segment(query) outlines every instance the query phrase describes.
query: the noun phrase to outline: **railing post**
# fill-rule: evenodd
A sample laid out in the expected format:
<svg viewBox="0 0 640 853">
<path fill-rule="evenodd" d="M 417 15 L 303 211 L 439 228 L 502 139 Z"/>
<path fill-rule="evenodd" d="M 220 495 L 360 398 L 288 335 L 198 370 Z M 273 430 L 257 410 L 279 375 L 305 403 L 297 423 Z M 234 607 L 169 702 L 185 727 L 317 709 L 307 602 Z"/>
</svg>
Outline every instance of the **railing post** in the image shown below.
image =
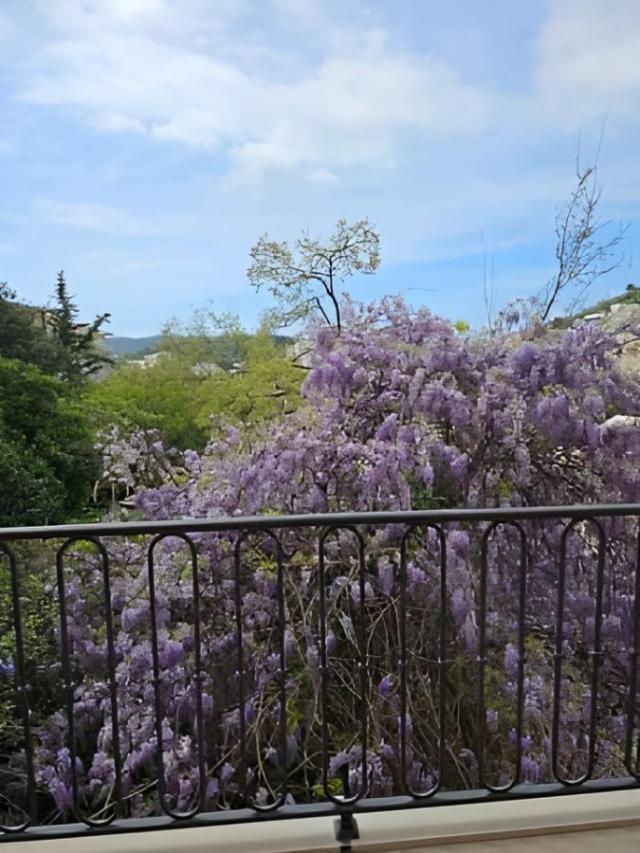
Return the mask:
<svg viewBox="0 0 640 853">
<path fill-rule="evenodd" d="M 334 828 L 336 840 L 349 848 L 352 841 L 360 837 L 357 823 L 354 817 L 353 812 L 349 811 L 343 811 L 338 819 L 334 821 Z"/>
</svg>

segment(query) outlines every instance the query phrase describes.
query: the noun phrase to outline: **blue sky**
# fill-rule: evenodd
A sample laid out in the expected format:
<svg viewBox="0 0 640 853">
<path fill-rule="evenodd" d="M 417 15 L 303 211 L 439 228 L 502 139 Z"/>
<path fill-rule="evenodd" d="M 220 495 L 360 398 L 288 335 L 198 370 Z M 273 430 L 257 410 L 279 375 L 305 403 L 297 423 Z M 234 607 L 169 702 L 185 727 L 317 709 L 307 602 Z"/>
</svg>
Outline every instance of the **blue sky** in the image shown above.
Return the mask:
<svg viewBox="0 0 640 853">
<path fill-rule="evenodd" d="M 593 297 L 614 293 L 640 275 L 640 2 L 632 0 L 218 0 L 2 0 L 0 12 L 0 273 L 28 301 L 44 303 L 62 267 L 84 316 L 111 310 L 113 334 L 153 334 L 169 316 L 188 317 L 192 308 L 211 303 L 216 310 L 236 312 L 253 325 L 269 298 L 255 295 L 245 279 L 249 247 L 265 230 L 275 239 L 292 239 L 304 228 L 326 236 L 338 218 L 371 218 L 382 236 L 382 266 L 377 276 L 352 281 L 351 293 L 365 299 L 396 291 L 453 319 L 484 321 L 483 267 L 492 270 L 497 303 L 535 292 L 553 272 L 553 216 L 572 188 L 578 139 L 586 162 L 606 126 L 599 167 L 602 218 L 629 223 L 624 264 L 597 287 Z"/>
</svg>

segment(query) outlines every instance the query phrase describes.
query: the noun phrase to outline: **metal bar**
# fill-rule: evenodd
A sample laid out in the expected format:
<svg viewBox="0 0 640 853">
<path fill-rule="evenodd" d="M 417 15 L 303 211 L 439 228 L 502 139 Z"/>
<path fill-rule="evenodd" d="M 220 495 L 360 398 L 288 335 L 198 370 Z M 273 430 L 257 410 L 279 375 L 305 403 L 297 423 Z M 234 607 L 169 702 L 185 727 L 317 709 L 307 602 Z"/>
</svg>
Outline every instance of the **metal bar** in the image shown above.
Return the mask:
<svg viewBox="0 0 640 853">
<path fill-rule="evenodd" d="M 588 779 L 592 776 L 595 768 L 596 756 L 598 711 L 599 683 L 599 674 L 603 658 L 602 639 L 603 601 L 606 543 L 606 534 L 600 523 L 592 518 L 589 523 L 595 526 L 598 533 L 598 558 L 596 574 L 596 600 L 593 650 L 589 653 L 592 658 L 592 670 L 589 725 L 589 750 Z"/>
<path fill-rule="evenodd" d="M 154 537 L 148 545 L 148 569 L 153 672 L 154 700 L 156 723 L 156 760 L 160 806 L 168 816 L 181 821 L 191 818 L 200 810 L 206 790 L 206 775 L 204 763 L 204 730 L 201 683 L 199 590 L 197 554 L 193 541 L 184 533 L 165 533 Z M 157 613 L 155 591 L 155 573 L 154 552 L 159 543 L 170 537 L 180 539 L 188 545 L 190 551 L 194 597 L 194 643 L 195 677 L 198 688 L 196 702 L 196 738 L 198 746 L 199 794 L 198 802 L 189 810 L 176 811 L 168 807 L 166 800 L 167 795 L 163 753 L 163 728 L 162 724 L 164 712 L 161 693 L 161 681 L 158 641 Z"/>
<path fill-rule="evenodd" d="M 478 729 L 481 733 L 481 743 L 476 756 L 478 764 L 478 783 L 488 788 L 485 779 L 485 752 L 486 730 L 485 686 L 486 652 L 486 617 L 487 575 L 488 571 L 487 560 L 487 554 L 488 542 L 486 532 L 481 539 L 481 553 L 479 587 L 478 647 L 477 660 L 478 669 L 477 698 Z"/>
<path fill-rule="evenodd" d="M 561 536 L 561 542 L 554 664 L 554 685 L 552 739 L 552 771 L 555 778 L 568 787 L 579 785 L 589 780 L 592 776 L 595 764 L 597 731 L 598 676 L 602 657 L 601 640 L 601 627 L 603 611 L 603 600 L 606 536 L 602 527 L 596 519 L 576 518 L 566 525 Z M 592 659 L 589 723 L 589 739 L 587 767 L 584 773 L 573 779 L 566 778 L 559 771 L 559 729 L 560 723 L 563 647 L 563 630 L 566 587 L 566 545 L 569 534 L 581 521 L 587 521 L 595 527 L 598 535 L 598 551 L 596 577 L 596 599 L 593 650 L 589 653 Z"/>
<path fill-rule="evenodd" d="M 32 823 L 36 823 L 37 815 L 36 790 L 34 772 L 33 749 L 31 730 L 29 702 L 29 686 L 26 680 L 25 659 L 20 594 L 20 588 L 16 558 L 12 550 L 0 541 L 0 555 L 4 555 L 8 560 L 11 579 L 12 612 L 15 637 L 15 686 L 17 697 L 17 703 L 20 709 L 25 743 L 25 757 L 27 777 L 27 790 L 28 818 L 22 823 L 15 826 L 0 826 L 0 832 L 14 833 L 24 831 Z"/>
<path fill-rule="evenodd" d="M 109 824 L 118 817 L 118 809 L 121 805 L 121 772 L 122 766 L 120 753 L 116 680 L 115 667 L 115 642 L 111 601 L 108 554 L 104 545 L 97 538 L 90 536 L 79 536 L 68 539 L 57 551 L 57 576 L 60 616 L 60 631 L 63 671 L 67 701 L 68 730 L 73 792 L 73 811 L 76 817 L 92 828 Z M 81 813 L 78 802 L 77 759 L 75 741 L 74 694 L 71 670 L 64 575 L 64 556 L 70 548 L 80 542 L 87 542 L 94 546 L 100 557 L 102 572 L 107 642 L 107 673 L 109 682 L 114 765 L 114 790 L 116 797 L 116 804 L 111 814 L 102 819 L 97 820 Z"/>
<path fill-rule="evenodd" d="M 446 539 L 444 531 L 441 527 L 436 526 L 440 540 L 441 557 L 440 574 L 440 621 L 438 666 L 439 678 L 439 732 L 438 755 L 439 769 L 438 790 L 442 784 L 444 773 L 447 730 L 447 665 L 448 661 L 447 646 L 447 617 L 448 613 L 447 600 L 447 556 Z"/>
<path fill-rule="evenodd" d="M 369 706 L 368 691 L 369 680 L 368 675 L 367 636 L 366 628 L 367 616 L 365 576 L 366 572 L 364 539 L 357 530 L 352 530 L 358 541 L 359 571 L 359 613 L 357 638 L 360 649 L 360 658 L 357 664 L 360 678 L 361 738 L 361 792 L 354 799 L 358 799 L 367 795 L 369 787 L 368 739 L 368 710 Z"/>
<path fill-rule="evenodd" d="M 244 675 L 243 640 L 243 619 L 241 585 L 241 564 L 240 560 L 242 537 L 238 537 L 235 544 L 234 557 L 234 579 L 235 601 L 236 631 L 237 673 L 239 724 L 240 761 L 237 763 L 244 774 L 244 779 L 242 787 L 246 794 L 247 783 L 245 766 L 246 756 L 246 730 L 245 707 Z"/>
<path fill-rule="evenodd" d="M 446 538 L 443 530 L 439 525 L 426 524 L 424 525 L 412 525 L 405 533 L 401 541 L 400 558 L 400 743 L 400 755 L 401 777 L 404 791 L 417 800 L 430 798 L 438 791 L 442 783 L 444 768 L 446 740 L 446 640 L 447 588 L 446 561 Z M 438 707 L 438 777 L 434 784 L 426 791 L 420 792 L 414 790 L 408 783 L 406 772 L 406 764 L 407 740 L 406 735 L 407 705 L 407 683 L 406 679 L 407 655 L 406 625 L 407 619 L 406 586 L 407 558 L 407 545 L 412 535 L 419 529 L 435 531 L 438 538 L 440 555 L 439 589 L 440 605 L 440 619 L 438 649 Z"/>
<path fill-rule="evenodd" d="M 629 651 L 629 689 L 625 746 L 625 767 L 630 774 L 640 781 L 640 773 L 638 765 L 638 750 L 636 750 L 636 760 L 634 765 L 633 756 L 633 738 L 636 727 L 637 697 L 637 678 L 638 656 L 640 641 L 640 525 L 637 526 L 636 538 L 635 585 L 633 611 L 633 632 L 632 645 Z"/>
<path fill-rule="evenodd" d="M 117 818 L 117 809 L 122 809 L 122 764 L 120 746 L 120 736 L 118 714 L 116 670 L 115 637 L 114 630 L 110 583 L 109 563 L 108 556 L 105 546 L 98 540 L 94 540 L 102 556 L 104 598 L 105 606 L 107 641 L 108 674 L 110 693 L 114 771 L 114 788 L 116 803 L 116 810 L 114 810 L 113 819 Z"/>
<path fill-rule="evenodd" d="M 122 765 L 120 752 L 119 735 L 115 654 L 115 641 L 110 587 L 108 554 L 104 545 L 96 537 L 85 536 L 68 539 L 57 553 L 59 601 L 61 610 L 61 642 L 63 650 L 63 669 L 67 694 L 67 706 L 72 774 L 74 797 L 74 814 L 90 827 L 102 826 L 110 823 L 118 817 L 118 809 L 121 805 L 121 775 Z M 80 542 L 87 542 L 93 545 L 99 553 L 102 571 L 107 643 L 107 668 L 110 696 L 114 767 L 114 790 L 116 797 L 116 803 L 113 812 L 105 818 L 97 820 L 80 813 L 77 801 L 78 791 L 75 740 L 75 730 L 73 688 L 70 669 L 70 657 L 68 645 L 68 629 L 66 615 L 66 598 L 64 580 L 64 556 L 71 547 Z"/>
<path fill-rule="evenodd" d="M 552 731 L 552 751 L 551 762 L 553 775 L 556 780 L 563 781 L 559 768 L 559 734 L 561 699 L 563 647 L 564 610 L 566 575 L 566 548 L 567 528 L 562 532 L 558 582 L 556 616 L 553 687 Z"/>
<path fill-rule="evenodd" d="M 402 786 L 405 792 L 409 792 L 409 785 L 407 779 L 407 744 L 406 727 L 407 705 L 407 620 L 406 583 L 407 561 L 407 538 L 416 529 L 412 527 L 402 538 L 400 553 L 400 585 L 399 616 L 400 620 L 399 629 L 400 653 L 399 665 L 400 675 L 400 715 L 399 719 L 400 749 L 400 773 Z"/>
<path fill-rule="evenodd" d="M 320 650 L 320 703 L 321 725 L 321 769 L 323 790 L 325 797 L 335 804 L 339 804 L 339 800 L 331 795 L 329 788 L 328 763 L 328 729 L 326 720 L 327 716 L 327 650 L 326 645 L 327 641 L 326 612 L 326 579 L 324 546 L 329 531 L 324 531 L 321 535 L 318 545 L 318 566 L 319 628 Z"/>
<path fill-rule="evenodd" d="M 66 598 L 64 576 L 64 554 L 67 548 L 77 540 L 72 538 L 67 540 L 58 550 L 56 556 L 56 563 L 60 628 L 60 640 L 62 660 L 62 667 L 67 709 L 67 720 L 72 781 L 73 809 L 74 816 L 86 823 L 83 818 L 78 807 L 78 787 L 75 746 L 74 707 L 74 694 L 71 674 L 66 605 Z"/>
<path fill-rule="evenodd" d="M 510 507 L 479 509 L 451 509 L 406 511 L 354 512 L 260 517 L 252 516 L 223 517 L 214 519 L 190 519 L 113 523 L 106 523 L 0 528 L 0 540 L 42 539 L 96 536 L 140 535 L 144 534 L 252 530 L 310 527 L 349 527 L 361 525 L 377 526 L 387 524 L 432 522 L 436 523 L 563 518 L 583 519 L 602 517 L 640 516 L 640 504 L 636 503 L 560 506 Z"/>
<path fill-rule="evenodd" d="M 482 734 L 481 745 L 478 756 L 479 782 L 493 793 L 505 793 L 520 781 L 522 758 L 523 721 L 524 713 L 524 671 L 526 592 L 527 541 L 524 529 L 515 521 L 496 521 L 487 528 L 482 537 L 481 552 L 479 635 L 479 645 L 478 664 L 479 668 L 478 697 L 479 730 Z M 520 555 L 518 589 L 518 608 L 517 641 L 518 651 L 516 697 L 516 756 L 514 776 L 511 781 L 502 785 L 493 785 L 485 779 L 486 723 L 485 671 L 486 661 L 486 635 L 487 555 L 489 539 L 499 526 L 512 527 L 517 531 L 520 541 Z"/>
<path fill-rule="evenodd" d="M 206 802 L 207 780 L 205 757 L 205 747 L 204 718 L 202 700 L 202 672 L 201 649 L 201 606 L 199 575 L 197 552 L 195 545 L 190 537 L 185 536 L 184 541 L 188 544 L 191 556 L 192 572 L 192 588 L 194 612 L 194 675 L 196 686 L 196 732 L 198 752 L 199 792 L 198 804 L 193 808 L 197 812 L 203 810 Z"/>
<path fill-rule="evenodd" d="M 272 534 L 276 542 L 277 554 L 277 598 L 279 633 L 278 641 L 279 665 L 278 677 L 279 681 L 278 688 L 280 707 L 279 730 L 280 761 L 284 774 L 282 797 L 282 801 L 277 803 L 277 808 L 286 801 L 288 777 L 287 722 L 287 705 L 286 684 L 287 670 L 286 647 L 286 613 L 284 593 L 284 566 L 282 545 L 279 538 Z"/>
<path fill-rule="evenodd" d="M 516 721 L 518 738 L 517 759 L 514 778 L 514 784 L 519 784 L 522 770 L 522 744 L 524 728 L 524 677 L 526 630 L 527 576 L 527 544 L 526 531 L 517 523 L 512 523 L 520 532 L 521 545 L 520 558 L 520 569 L 518 623 L 518 653 L 517 676 L 517 717 Z"/>
<path fill-rule="evenodd" d="M 344 808 L 353 804 L 366 795 L 368 787 L 367 735 L 368 729 L 368 705 L 367 698 L 368 682 L 365 626 L 366 616 L 365 585 L 365 548 L 364 541 L 360 533 L 351 526 L 342 525 L 325 529 L 321 534 L 319 540 L 319 589 L 321 683 L 322 781 L 324 793 L 328 799 Z M 327 718 L 327 683 L 326 624 L 326 577 L 324 548 L 328 536 L 341 531 L 351 532 L 356 538 L 358 550 L 358 566 L 360 623 L 357 636 L 359 648 L 358 671 L 360 678 L 360 701 L 361 713 L 360 724 L 362 777 L 361 790 L 352 795 L 337 797 L 329 791 L 328 760 L 329 740 Z"/>
<path fill-rule="evenodd" d="M 156 722 L 156 766 L 158 793 L 161 807 L 165 813 L 169 814 L 165 803 L 166 793 L 163 754 L 163 710 L 160 691 L 160 669 L 158 643 L 157 618 L 155 595 L 155 570 L 153 545 L 154 541 L 148 547 L 147 558 L 149 593 L 153 680 L 154 698 L 154 706 Z"/>
<path fill-rule="evenodd" d="M 286 779 L 287 771 L 287 725 L 286 702 L 286 663 L 285 642 L 286 620 L 285 611 L 283 550 L 279 539 L 270 529 L 262 531 L 272 540 L 276 548 L 277 574 L 278 644 L 279 670 L 277 674 L 279 705 L 278 734 L 279 760 L 285 774 L 285 778 L 280 796 L 272 803 L 265 805 L 257 803 L 247 790 L 245 781 L 245 796 L 250 806 L 257 812 L 271 811 L 283 805 L 286 799 L 287 791 Z M 242 619 L 241 568 L 241 545 L 251 537 L 251 532 L 245 532 L 236 540 L 235 555 L 235 581 L 238 669 L 241 761 L 243 767 L 246 755 L 246 734 L 244 680 L 244 667 L 242 643 Z"/>
</svg>

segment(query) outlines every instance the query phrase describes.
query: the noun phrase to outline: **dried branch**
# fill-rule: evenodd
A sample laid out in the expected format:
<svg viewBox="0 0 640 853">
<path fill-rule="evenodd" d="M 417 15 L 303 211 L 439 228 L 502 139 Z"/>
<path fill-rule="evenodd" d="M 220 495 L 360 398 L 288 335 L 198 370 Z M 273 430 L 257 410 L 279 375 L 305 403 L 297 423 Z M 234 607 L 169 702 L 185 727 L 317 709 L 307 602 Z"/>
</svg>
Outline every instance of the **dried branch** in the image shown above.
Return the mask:
<svg viewBox="0 0 640 853">
<path fill-rule="evenodd" d="M 555 228 L 557 272 L 541 291 L 536 300 L 539 306 L 539 316 L 542 323 L 546 322 L 564 294 L 570 291 L 573 295 L 565 310 L 570 314 L 574 313 L 584 301 L 586 294 L 595 281 L 618 267 L 623 260 L 618 250 L 629 226 L 621 226 L 612 237 L 602 240 L 603 232 L 613 223 L 597 219 L 597 210 L 601 197 L 601 190 L 597 181 L 597 165 L 582 169 L 578 158 L 576 166 L 577 184 L 566 205 L 557 215 Z"/>
</svg>

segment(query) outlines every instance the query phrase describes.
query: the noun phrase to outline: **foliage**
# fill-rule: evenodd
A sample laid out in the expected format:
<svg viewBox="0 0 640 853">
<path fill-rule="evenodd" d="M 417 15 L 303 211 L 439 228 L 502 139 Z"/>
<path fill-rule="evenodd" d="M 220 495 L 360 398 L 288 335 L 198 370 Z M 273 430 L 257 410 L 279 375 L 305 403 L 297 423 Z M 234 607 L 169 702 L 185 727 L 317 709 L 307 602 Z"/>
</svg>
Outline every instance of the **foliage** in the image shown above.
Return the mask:
<svg viewBox="0 0 640 853">
<path fill-rule="evenodd" d="M 214 373 L 206 377 L 202 384 L 198 421 L 203 425 L 214 416 L 226 423 L 247 426 L 252 426 L 291 412 L 297 407 L 302 376 L 287 354 L 286 348 L 275 339 L 268 329 L 263 329 L 246 340 L 244 358 L 236 372 Z"/>
<path fill-rule="evenodd" d="M 218 314 L 208 308 L 194 311 L 188 323 L 182 323 L 175 319 L 166 324 L 157 350 L 179 357 L 191 365 L 215 365 L 225 371 L 231 371 L 242 362 L 246 355 L 246 348 L 251 336 L 243 327 L 239 317 L 232 313 Z"/>
<path fill-rule="evenodd" d="M 85 398 L 99 427 L 115 424 L 126 431 L 133 429 L 157 430 L 166 447 L 202 450 L 215 429 L 215 419 L 250 426 L 294 409 L 298 403 L 301 372 L 291 364 L 284 345 L 265 328 L 252 336 L 237 327 L 213 339 L 209 334 L 167 334 L 158 358 L 148 366 L 126 363 L 119 365 L 101 382 L 92 384 L 86 389 Z"/>
<path fill-rule="evenodd" d="M 363 308 L 343 302 L 344 329 L 320 328 L 313 344 L 313 366 L 303 386 L 305 403 L 291 416 L 248 431 L 230 428 L 202 453 L 185 452 L 180 470 L 140 496 L 139 507 L 149 518 L 408 508 L 435 505 L 561 504 L 640 500 L 640 472 L 630 461 L 640 452 L 640 431 L 626 421 L 611 428 L 609 414 L 636 414 L 639 388 L 619 373 L 610 355 L 614 343 L 596 328 L 582 328 L 526 341 L 473 339 L 423 310 L 412 312 L 398 299 Z M 478 763 L 485 743 L 488 780 L 499 785 L 509 780 L 515 755 L 515 696 L 521 653 L 517 646 L 520 553 L 517 530 L 496 530 L 489 542 L 487 583 L 486 714 L 477 706 L 480 530 L 450 523 L 446 525 L 447 579 L 445 602 L 439 596 L 440 545 L 434 531 L 416 530 L 406 543 L 407 563 L 401 575 L 399 559 L 401 529 L 391 524 L 368 536 L 363 567 L 354 533 L 345 529 L 329 536 L 325 543 L 326 701 L 330 790 L 362 790 L 364 763 L 371 795 L 402 793 L 400 728 L 407 736 L 407 782 L 421 792 L 437 781 L 438 697 L 442 678 L 448 724 L 443 784 L 446 788 L 478 785 Z M 263 804 L 273 801 L 286 775 L 292 798 L 301 802 L 322 795 L 321 741 L 318 540 L 304 530 L 281 531 L 286 632 L 280 637 L 277 583 L 279 571 L 272 537 L 255 535 L 241 545 L 240 576 L 235 577 L 234 534 L 194 536 L 200 569 L 202 678 L 207 809 L 245 804 L 247 792 Z M 124 793 L 134 815 L 157 811 L 154 694 L 145 542 L 134 539 L 110 545 Z M 178 539 L 166 539 L 155 548 L 154 575 L 163 753 L 169 806 L 185 811 L 198 801 L 193 589 L 188 551 Z M 114 776 L 110 705 L 105 687 L 106 645 L 99 573 L 82 570 L 94 558 L 84 550 L 74 555 L 66 586 L 73 671 L 77 674 L 74 702 L 82 804 L 86 814 L 103 814 Z M 549 780 L 558 557 L 563 525 L 553 521 L 528 526 L 522 781 Z M 579 523 L 567 540 L 567 590 L 562 632 L 560 768 L 570 778 L 582 772 L 588 735 L 597 582 L 593 566 L 597 527 Z M 637 532 L 622 519 L 602 523 L 609 540 L 601 635 L 606 644 L 599 681 L 596 774 L 621 772 L 620 744 L 625 730 L 628 654 L 633 645 L 633 575 Z M 65 716 L 54 713 L 38 731 L 38 780 L 64 816 L 72 802 Z M 408 710 L 402 720 L 398 675 L 402 583 L 405 588 Z M 243 630 L 243 697 L 239 698 L 236 615 Z M 278 725 L 281 678 L 286 687 L 286 739 L 280 741 Z M 362 710 L 370 720 L 365 755 L 358 745 Z M 438 665 L 440 625 L 446 628 L 446 672 Z M 357 659 L 366 659 L 364 698 Z M 247 750 L 240 754 L 241 713 Z M 287 659 L 280 674 L 280 639 Z"/>
<path fill-rule="evenodd" d="M 197 405 L 196 394 L 200 381 L 190 370 L 190 366 L 175 358 L 162 358 L 148 367 L 126 362 L 118 365 L 102 380 L 87 386 L 84 393 L 84 399 L 97 431 L 104 431 L 115 425 L 126 432 L 133 429 L 158 430 L 168 445 L 202 448 L 207 441 L 207 431 L 196 424 Z"/>
<path fill-rule="evenodd" d="M 32 706 L 36 713 L 32 718 L 32 724 L 43 724 L 48 716 L 59 708 L 63 700 L 60 681 L 59 665 L 52 662 L 57 660 L 55 629 L 57 603 L 51 586 L 42 579 L 50 574 L 50 567 L 56 561 L 52 549 L 42 547 L 41 543 L 23 543 L 12 545 L 20 571 L 21 611 L 24 647 L 27 652 L 27 680 L 32 690 Z M 13 688 L 12 677 L 15 672 L 15 634 L 12 616 L 12 581 L 9 562 L 0 545 L 0 717 L 4 723 L 0 732 L 0 751 L 4 754 L 14 748 L 16 742 L 21 742 L 22 732 L 21 709 Z"/>
<path fill-rule="evenodd" d="M 54 308 L 42 309 L 21 304 L 16 301 L 16 293 L 4 283 L 0 283 L 0 357 L 19 360 L 36 366 L 45 372 L 76 384 L 113 361 L 99 345 L 98 335 L 104 323 L 108 321 L 109 314 L 101 315 L 85 327 L 78 324 L 77 319 L 78 310 L 68 292 L 64 274 L 60 272 L 57 279 Z"/>
<path fill-rule="evenodd" d="M 13 436 L 5 436 L 4 424 L 0 432 L 0 525 L 5 526 L 33 525 L 63 520 L 65 497 L 64 488 L 45 460 L 34 457 L 25 443 L 17 442 Z"/>
<path fill-rule="evenodd" d="M 88 500 L 92 482 L 95 477 L 97 460 L 92 444 L 92 436 L 78 401 L 70 396 L 62 381 L 44 374 L 35 367 L 18 361 L 0 358 L 0 449 L 0 525 L 39 524 L 59 522 L 79 512 Z"/>
<path fill-rule="evenodd" d="M 379 237 L 366 218 L 352 224 L 341 218 L 331 239 L 323 243 L 306 233 L 296 241 L 292 249 L 287 242 L 273 242 L 266 234 L 260 237 L 249 253 L 253 261 L 247 271 L 249 282 L 257 288 L 267 286 L 277 301 L 277 308 L 273 314 L 278 325 L 289 325 L 312 313 L 318 313 L 328 325 L 335 325 L 340 331 L 341 321 L 338 286 L 356 273 L 373 274 L 380 264 Z"/>
<path fill-rule="evenodd" d="M 43 312 L 37 309 L 22 305 L 16 302 L 16 293 L 4 283 L 0 283 L 0 357 L 19 360 L 36 366 L 46 373 L 53 374 L 59 373 L 61 365 L 66 364 L 65 353 L 58 340 L 47 332 L 44 323 Z"/>
<path fill-rule="evenodd" d="M 84 332 L 76 327 L 77 310 L 66 290 L 63 273 L 58 276 L 57 307 L 46 311 L 17 303 L 15 292 L 0 284 L 0 525 L 38 524 L 60 522 L 81 512 L 86 505 L 97 469 L 91 429 L 76 392 L 76 386 L 108 359 L 96 350 L 95 337 L 108 315 L 97 318 Z"/>
</svg>

